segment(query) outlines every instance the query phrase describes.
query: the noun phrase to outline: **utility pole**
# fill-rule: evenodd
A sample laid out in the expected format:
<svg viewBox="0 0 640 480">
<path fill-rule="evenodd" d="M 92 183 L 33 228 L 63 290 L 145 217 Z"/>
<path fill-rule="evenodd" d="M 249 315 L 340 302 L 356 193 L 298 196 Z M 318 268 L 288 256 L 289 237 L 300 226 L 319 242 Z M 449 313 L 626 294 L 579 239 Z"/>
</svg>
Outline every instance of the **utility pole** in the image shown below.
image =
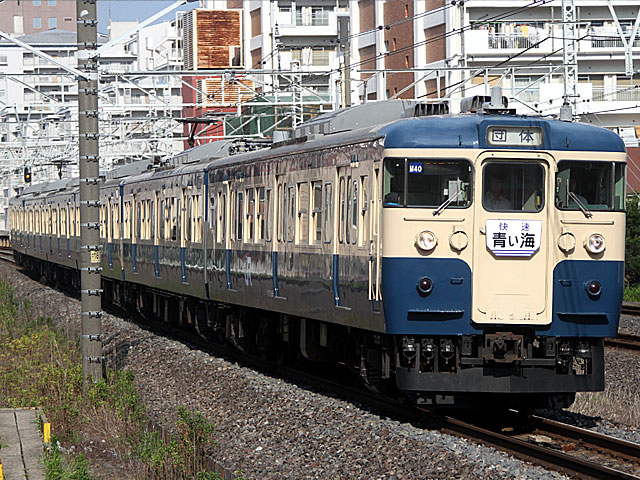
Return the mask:
<svg viewBox="0 0 640 480">
<path fill-rule="evenodd" d="M 97 46 L 97 0 L 76 0 L 77 10 L 77 18 L 78 68 L 84 75 L 78 78 L 79 151 L 80 195 L 80 245 L 81 300 L 83 390 L 86 394 L 88 384 L 97 382 L 101 378 L 103 359 L 102 352 L 101 267 L 100 236 L 99 158 L 98 143 L 99 139 L 98 118 L 98 58 L 96 54 Z"/>
<path fill-rule="evenodd" d="M 342 97 L 342 108 L 351 106 L 351 73 L 350 56 L 351 52 L 350 39 L 350 17 L 346 15 L 342 15 L 338 17 L 338 39 L 343 55 L 343 65 L 342 84 L 343 88 Z"/>
<path fill-rule="evenodd" d="M 576 12 L 574 0 L 562 0 L 563 38 L 564 89 L 564 103 L 561 108 L 560 115 L 560 120 L 571 120 L 578 116 L 577 107 L 577 100 L 578 96 L 577 92 L 578 76 L 577 51 L 577 31 Z"/>
</svg>

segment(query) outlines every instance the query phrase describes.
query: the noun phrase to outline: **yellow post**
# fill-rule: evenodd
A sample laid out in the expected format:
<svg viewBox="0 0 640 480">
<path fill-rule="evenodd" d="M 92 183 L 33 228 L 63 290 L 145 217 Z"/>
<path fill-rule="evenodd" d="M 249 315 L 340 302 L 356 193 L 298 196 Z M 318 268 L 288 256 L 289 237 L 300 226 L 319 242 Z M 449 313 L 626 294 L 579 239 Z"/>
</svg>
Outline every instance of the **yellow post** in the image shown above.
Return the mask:
<svg viewBox="0 0 640 480">
<path fill-rule="evenodd" d="M 43 439 L 44 443 L 49 443 L 51 438 L 51 425 L 48 421 L 43 424 Z M 1 476 L 0 475 L 0 480 L 3 480 Z"/>
<path fill-rule="evenodd" d="M 0 458 L 0 480 L 4 480 L 3 467 L 3 466 Z"/>
</svg>

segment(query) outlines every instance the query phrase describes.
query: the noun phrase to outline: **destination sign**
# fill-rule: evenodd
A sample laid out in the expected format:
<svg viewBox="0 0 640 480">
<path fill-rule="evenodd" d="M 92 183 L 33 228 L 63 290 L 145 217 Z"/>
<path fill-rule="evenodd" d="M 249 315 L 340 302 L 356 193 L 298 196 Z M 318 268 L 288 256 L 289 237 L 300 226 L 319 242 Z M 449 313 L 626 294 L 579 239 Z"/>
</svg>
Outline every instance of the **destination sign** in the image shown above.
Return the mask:
<svg viewBox="0 0 640 480">
<path fill-rule="evenodd" d="M 496 256 L 507 256 L 530 257 L 540 248 L 541 241 L 542 223 L 540 220 L 486 220 L 485 228 L 487 248 Z"/>
<path fill-rule="evenodd" d="M 491 126 L 487 128 L 487 141 L 489 145 L 498 146 L 523 146 L 538 147 L 542 145 L 542 130 L 540 127 L 520 126 Z"/>
</svg>

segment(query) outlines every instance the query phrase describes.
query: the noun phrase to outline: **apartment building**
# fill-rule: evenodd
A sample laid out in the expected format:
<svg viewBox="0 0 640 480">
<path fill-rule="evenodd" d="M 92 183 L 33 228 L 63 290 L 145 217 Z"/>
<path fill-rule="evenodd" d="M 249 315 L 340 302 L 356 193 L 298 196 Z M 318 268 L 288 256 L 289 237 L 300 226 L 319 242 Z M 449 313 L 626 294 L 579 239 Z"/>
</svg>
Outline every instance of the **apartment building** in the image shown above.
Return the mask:
<svg viewBox="0 0 640 480">
<path fill-rule="evenodd" d="M 76 32 L 76 2 L 67 0 L 9 0 L 0 2 L 0 31 L 17 35 L 31 34 L 54 29 L 60 29 Z"/>
</svg>

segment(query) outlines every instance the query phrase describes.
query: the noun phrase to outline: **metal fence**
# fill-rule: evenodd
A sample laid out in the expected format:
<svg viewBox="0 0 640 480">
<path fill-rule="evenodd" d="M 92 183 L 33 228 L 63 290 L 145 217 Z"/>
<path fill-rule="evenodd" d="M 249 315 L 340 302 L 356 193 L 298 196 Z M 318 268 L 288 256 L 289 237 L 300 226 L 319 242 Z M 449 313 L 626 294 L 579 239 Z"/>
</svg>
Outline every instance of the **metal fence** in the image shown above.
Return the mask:
<svg viewBox="0 0 640 480">
<path fill-rule="evenodd" d="M 537 34 L 532 35 L 516 34 L 507 34 L 495 33 L 489 35 L 489 49 L 513 49 L 540 48 L 536 44 L 540 42 L 540 36 Z"/>
</svg>

